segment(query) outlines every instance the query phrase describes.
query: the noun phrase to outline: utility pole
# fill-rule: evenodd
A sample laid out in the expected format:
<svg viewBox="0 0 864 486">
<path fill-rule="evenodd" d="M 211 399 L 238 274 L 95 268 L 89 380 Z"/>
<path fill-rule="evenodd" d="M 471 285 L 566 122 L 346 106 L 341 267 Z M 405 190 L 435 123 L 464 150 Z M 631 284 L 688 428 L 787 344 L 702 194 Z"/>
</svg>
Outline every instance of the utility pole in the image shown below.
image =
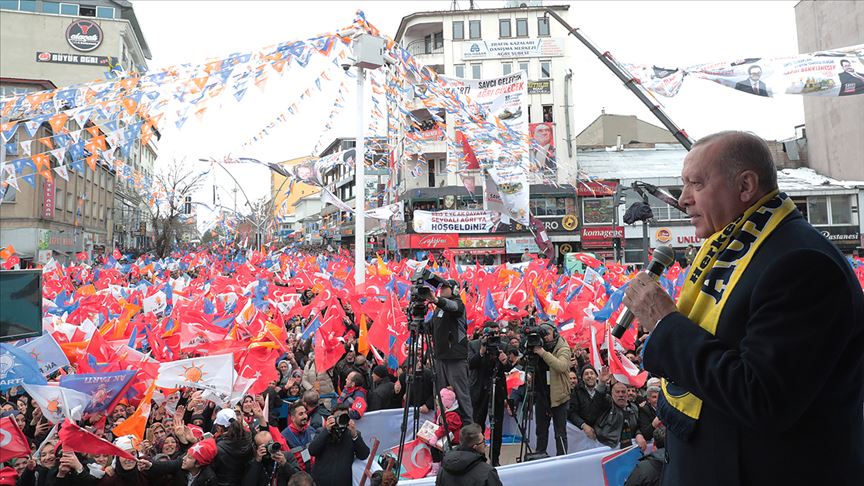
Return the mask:
<svg viewBox="0 0 864 486">
<path fill-rule="evenodd" d="M 357 107 L 355 157 L 355 261 L 354 269 L 355 273 L 355 285 L 364 284 L 366 267 L 365 254 L 366 246 L 365 233 L 365 151 L 364 128 L 364 91 L 365 71 L 363 67 L 357 65 Z"/>
</svg>

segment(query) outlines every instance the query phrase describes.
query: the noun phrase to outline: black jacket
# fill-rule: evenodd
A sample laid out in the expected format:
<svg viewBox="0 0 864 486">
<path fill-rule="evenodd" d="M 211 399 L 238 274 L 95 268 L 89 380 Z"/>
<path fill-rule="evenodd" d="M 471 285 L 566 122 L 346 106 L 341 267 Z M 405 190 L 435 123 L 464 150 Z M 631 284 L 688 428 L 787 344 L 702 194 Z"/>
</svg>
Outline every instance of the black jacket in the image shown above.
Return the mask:
<svg viewBox="0 0 864 486">
<path fill-rule="evenodd" d="M 367 412 L 386 409 L 400 408 L 402 402 L 395 392 L 394 382 L 394 378 L 390 376 L 386 376 L 377 382 L 372 384 L 372 387 L 368 394 L 368 407 Z"/>
<path fill-rule="evenodd" d="M 666 452 L 665 448 L 661 448 L 646 456 L 641 457 L 638 463 L 625 482 L 624 486 L 659 486 L 666 457 Z"/>
<path fill-rule="evenodd" d="M 359 432 L 357 439 L 352 439 L 351 434 L 348 430 L 344 432 L 339 442 L 335 443 L 331 440 L 330 432 L 323 427 L 309 445 L 309 453 L 316 459 L 312 472 L 312 477 L 317 485 L 352 485 L 352 465 L 355 459 L 366 460 L 371 452 Z"/>
<path fill-rule="evenodd" d="M 273 474 L 276 473 L 276 479 L 275 486 L 286 486 L 291 476 L 300 470 L 296 460 L 293 454 L 287 451 L 283 451 L 287 461 L 283 466 L 279 466 L 270 458 L 264 457 L 261 462 L 256 461 L 254 458 L 247 464 L 241 486 L 273 486 Z"/>
<path fill-rule="evenodd" d="M 217 442 L 217 454 L 211 465 L 210 465 L 217 478 L 217 484 L 220 486 L 235 486 L 241 482 L 246 466 L 254 454 L 253 447 L 253 443 L 251 437 L 248 439 L 231 439 L 221 438 Z"/>
<path fill-rule="evenodd" d="M 331 413 L 323 404 L 319 403 L 314 410 L 310 413 L 308 413 L 308 423 L 311 428 L 316 431 L 321 428 L 326 420 L 331 414 Z"/>
<path fill-rule="evenodd" d="M 467 359 L 468 353 L 467 323 L 464 304 L 458 294 L 448 298 L 438 298 L 431 322 L 432 326 L 435 352 L 436 359 Z"/>
<path fill-rule="evenodd" d="M 491 396 L 491 389 L 492 377 L 497 365 L 498 375 L 496 395 L 503 401 L 506 395 L 506 379 L 505 374 L 511 370 L 512 366 L 508 361 L 504 363 L 500 363 L 497 356 L 494 356 L 487 351 L 484 356 L 480 356 L 481 341 L 478 339 L 469 342 L 468 346 L 469 356 L 468 360 L 469 370 L 469 382 L 471 399 L 473 404 L 481 404 L 486 403 Z"/>
<path fill-rule="evenodd" d="M 435 486 L 501 486 L 502 483 L 495 468 L 486 462 L 486 457 L 472 450 L 463 450 L 459 448 L 446 452 L 436 478 Z"/>
<path fill-rule="evenodd" d="M 161 462 L 154 462 L 149 470 L 145 471 L 145 475 L 149 478 L 159 478 L 168 475 L 173 475 L 172 486 L 188 486 L 188 472 L 181 470 L 182 458 L 174 460 Z M 216 486 L 217 482 L 217 478 L 211 467 L 207 466 L 201 470 L 199 474 L 192 483 L 191 486 Z"/>
<path fill-rule="evenodd" d="M 614 448 L 618 447 L 622 440 L 634 440 L 639 431 L 638 424 L 638 406 L 628 402 L 623 409 L 614 404 L 611 397 L 607 395 L 605 399 L 606 403 L 606 407 L 594 426 L 595 433 L 598 441 L 603 444 Z"/>
<path fill-rule="evenodd" d="M 653 431 L 654 433 L 653 421 L 657 414 L 654 408 L 651 407 L 646 401 L 642 405 L 638 407 L 638 422 L 639 430 L 647 441 L 653 440 Z"/>
<path fill-rule="evenodd" d="M 596 384 L 594 396 L 592 397 L 585 386 L 580 382 L 572 393 L 568 408 L 568 420 L 573 424 L 580 428 L 586 423 L 593 428 L 598 420 L 608 405 L 606 400 L 608 396 L 607 390 L 604 384 Z"/>
<path fill-rule="evenodd" d="M 430 411 L 434 409 L 434 391 L 433 374 L 431 370 L 427 368 L 415 374 L 408 402 L 409 407 L 425 405 Z M 406 389 L 406 373 L 402 373 L 398 378 L 401 388 L 400 392 L 397 395 L 400 401 L 404 400 Z"/>
<path fill-rule="evenodd" d="M 864 473 L 864 351 L 864 294 L 846 258 L 796 211 L 781 223 L 758 249 L 724 305 L 714 336 L 677 312 L 662 319 L 645 346 L 643 366 L 653 374 L 666 377 L 703 400 L 700 417 L 690 437 L 679 437 L 669 421 L 666 398 L 661 393 L 658 413 L 669 431 L 666 445 L 669 461 L 664 470 L 663 485 L 809 484 L 858 485 Z M 806 449 L 806 460 L 794 460 Z"/>
</svg>

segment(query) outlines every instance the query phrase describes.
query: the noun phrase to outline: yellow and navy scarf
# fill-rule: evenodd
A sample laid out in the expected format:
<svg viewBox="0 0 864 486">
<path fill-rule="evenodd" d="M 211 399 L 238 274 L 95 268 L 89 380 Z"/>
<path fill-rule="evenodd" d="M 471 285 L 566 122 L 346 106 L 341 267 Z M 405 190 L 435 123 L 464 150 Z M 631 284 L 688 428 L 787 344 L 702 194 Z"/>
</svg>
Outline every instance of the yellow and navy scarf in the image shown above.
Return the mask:
<svg viewBox="0 0 864 486">
<path fill-rule="evenodd" d="M 788 196 L 775 190 L 758 201 L 743 214 L 704 242 L 694 260 L 681 291 L 677 307 L 681 313 L 714 336 L 723 309 L 730 295 L 759 247 L 787 216 L 797 208 Z M 703 401 L 683 388 L 663 378 L 661 384 L 662 392 L 659 405 L 661 418 L 670 430 L 683 440 L 690 436 L 700 416 Z"/>
</svg>

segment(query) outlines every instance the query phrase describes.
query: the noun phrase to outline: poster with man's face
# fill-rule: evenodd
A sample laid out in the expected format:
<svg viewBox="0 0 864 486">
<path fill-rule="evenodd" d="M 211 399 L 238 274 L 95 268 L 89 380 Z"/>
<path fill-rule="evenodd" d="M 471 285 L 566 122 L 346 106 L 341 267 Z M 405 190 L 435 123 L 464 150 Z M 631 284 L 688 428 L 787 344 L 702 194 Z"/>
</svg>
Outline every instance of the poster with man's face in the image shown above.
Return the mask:
<svg viewBox="0 0 864 486">
<path fill-rule="evenodd" d="M 554 124 L 550 122 L 544 122 L 540 123 L 531 123 L 529 126 L 530 143 L 529 158 L 530 165 L 532 172 L 539 172 L 544 174 L 544 176 L 554 177 L 557 173 L 557 163 L 554 142 Z"/>
</svg>

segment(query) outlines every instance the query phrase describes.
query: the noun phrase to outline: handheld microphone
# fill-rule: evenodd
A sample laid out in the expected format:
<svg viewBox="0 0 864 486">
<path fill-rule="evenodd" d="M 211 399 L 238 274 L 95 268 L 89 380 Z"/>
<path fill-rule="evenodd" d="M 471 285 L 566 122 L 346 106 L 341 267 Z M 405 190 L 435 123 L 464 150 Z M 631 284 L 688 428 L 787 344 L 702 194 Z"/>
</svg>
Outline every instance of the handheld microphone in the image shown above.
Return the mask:
<svg viewBox="0 0 864 486">
<path fill-rule="evenodd" d="M 653 280 L 658 280 L 663 271 L 673 264 L 675 260 L 675 253 L 674 249 L 665 245 L 657 247 L 654 251 L 652 258 L 644 272 L 648 274 Z M 619 316 L 615 326 L 611 332 L 613 336 L 620 339 L 625 332 L 630 326 L 635 316 L 626 306 L 624 310 Z"/>
</svg>

